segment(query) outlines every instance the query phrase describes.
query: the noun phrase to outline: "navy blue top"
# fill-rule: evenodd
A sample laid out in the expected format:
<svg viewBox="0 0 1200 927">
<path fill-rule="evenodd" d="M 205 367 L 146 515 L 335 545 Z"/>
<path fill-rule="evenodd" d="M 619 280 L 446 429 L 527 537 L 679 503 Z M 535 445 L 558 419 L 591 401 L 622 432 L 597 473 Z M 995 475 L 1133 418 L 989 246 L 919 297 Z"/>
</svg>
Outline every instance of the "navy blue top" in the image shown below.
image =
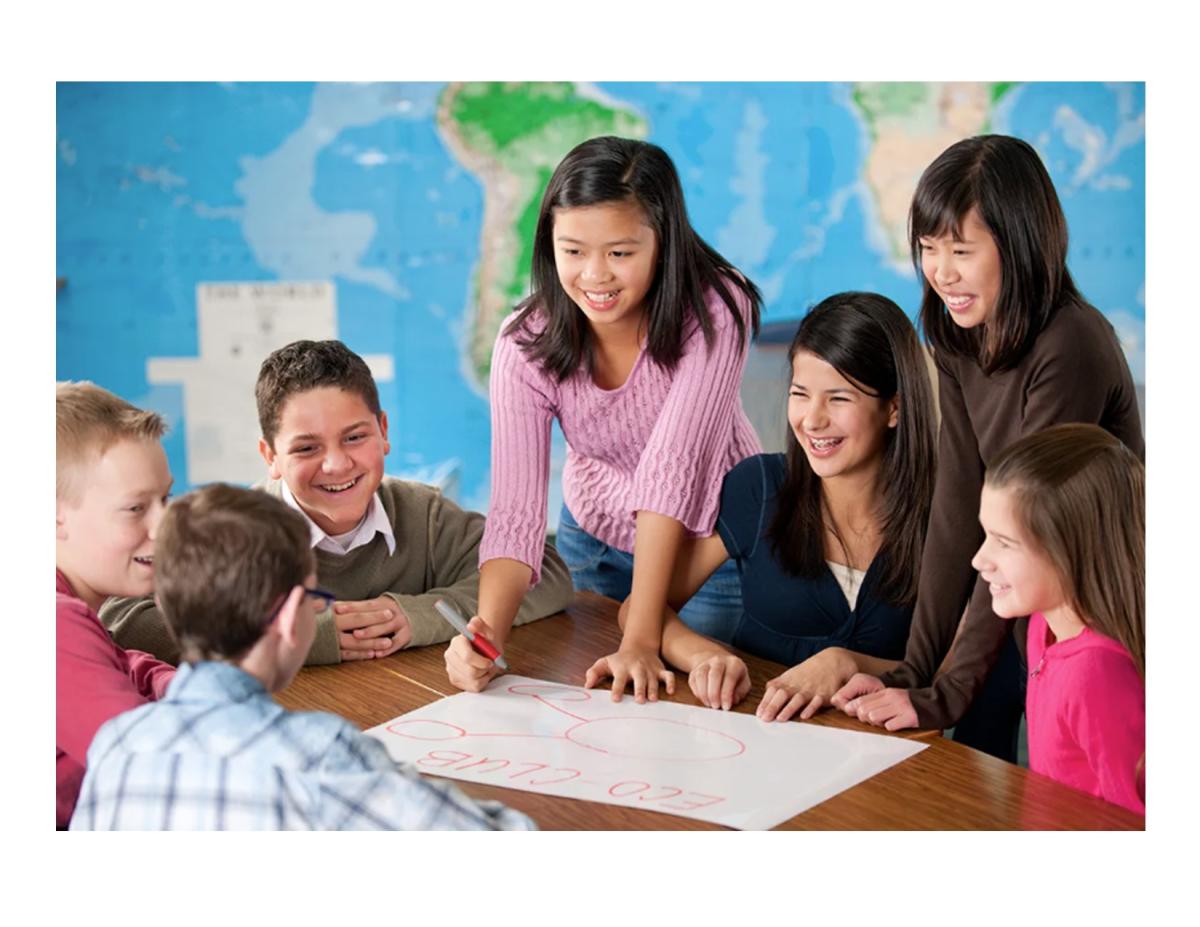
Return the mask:
<svg viewBox="0 0 1200 927">
<path fill-rule="evenodd" d="M 903 659 L 913 608 L 892 606 L 878 597 L 876 585 L 883 568 L 882 557 L 877 555 L 866 572 L 853 611 L 835 576 L 823 562 L 821 575 L 813 578 L 799 577 L 788 572 L 776 556 L 767 533 L 776 510 L 777 493 L 786 478 L 786 462 L 784 454 L 763 454 L 744 459 L 725 476 L 716 528 L 728 552 L 737 564 L 742 583 L 743 613 L 732 639 L 734 646 L 758 656 L 792 666 L 828 647 L 838 646 L 880 658 Z"/>
</svg>

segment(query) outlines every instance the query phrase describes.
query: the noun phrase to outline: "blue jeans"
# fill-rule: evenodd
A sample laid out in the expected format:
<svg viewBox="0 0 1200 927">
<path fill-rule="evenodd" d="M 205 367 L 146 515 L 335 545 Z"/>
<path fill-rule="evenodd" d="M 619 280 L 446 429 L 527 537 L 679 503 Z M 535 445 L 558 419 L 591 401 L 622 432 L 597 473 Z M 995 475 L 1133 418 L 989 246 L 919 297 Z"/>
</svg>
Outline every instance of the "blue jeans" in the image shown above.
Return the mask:
<svg viewBox="0 0 1200 927">
<path fill-rule="evenodd" d="M 556 540 L 556 549 L 568 567 L 577 590 L 591 591 L 621 602 L 630 594 L 633 568 L 633 555 L 612 547 L 582 529 L 564 504 Z M 742 614 L 741 582 L 735 563 L 730 559 L 713 574 L 680 611 L 680 618 L 692 629 L 707 636 L 727 643 L 731 641 Z"/>
</svg>

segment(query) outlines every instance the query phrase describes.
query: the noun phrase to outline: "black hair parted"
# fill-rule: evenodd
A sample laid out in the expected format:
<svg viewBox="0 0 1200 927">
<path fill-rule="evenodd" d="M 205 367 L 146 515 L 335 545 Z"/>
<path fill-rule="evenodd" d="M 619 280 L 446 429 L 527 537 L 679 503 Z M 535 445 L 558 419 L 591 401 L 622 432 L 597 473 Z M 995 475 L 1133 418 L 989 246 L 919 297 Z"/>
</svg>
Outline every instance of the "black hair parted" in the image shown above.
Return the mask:
<svg viewBox="0 0 1200 927">
<path fill-rule="evenodd" d="M 953 144 L 927 167 L 918 183 L 909 212 L 909 236 L 912 259 L 924 287 L 919 321 L 927 338 L 937 351 L 974 358 L 987 374 L 1015 366 L 1063 303 L 1082 300 L 1067 267 L 1068 233 L 1066 220 L 1051 178 L 1033 146 L 1018 138 L 1002 135 L 980 135 Z M 949 316 L 939 295 L 923 276 L 920 239 L 948 234 L 959 238 L 964 217 L 973 207 L 992 236 L 1001 259 L 1001 287 L 995 312 L 982 326 L 961 329 Z"/>
<path fill-rule="evenodd" d="M 710 344 L 714 332 L 705 294 L 714 290 L 730 312 L 742 338 L 746 339 L 746 324 L 735 300 L 735 290 L 747 301 L 751 335 L 757 335 L 761 301 L 760 290 L 696 234 L 689 221 L 679 178 L 671 159 L 661 147 L 642 141 L 603 135 L 579 144 L 564 157 L 551 177 L 543 197 L 536 228 L 531 271 L 531 295 L 517 306 L 513 328 L 523 352 L 561 382 L 581 367 L 592 370 L 592 334 L 586 318 L 562 288 L 557 274 L 552 236 L 556 210 L 615 203 L 635 203 L 643 212 L 658 241 L 658 264 L 655 278 L 646 296 L 647 348 L 653 361 L 672 370 L 681 358 L 689 320 L 695 320 Z M 546 325 L 538 332 L 529 327 L 531 317 L 541 311 Z"/>
<path fill-rule="evenodd" d="M 886 401 L 899 396 L 897 427 L 888 429 L 879 481 L 881 500 L 877 514 L 885 569 L 878 582 L 881 596 L 898 607 L 915 602 L 921 557 L 934 483 L 936 459 L 936 428 L 931 384 L 925 357 L 912 324 L 894 301 L 873 293 L 845 292 L 830 296 L 813 308 L 801 322 L 788 350 L 789 382 L 794 359 L 801 350 L 815 355 L 868 393 Z M 824 506 L 821 478 L 812 471 L 802 447 L 789 427 L 787 439 L 785 480 L 777 496 L 776 510 L 767 534 L 782 565 L 796 576 L 818 576 L 825 569 Z"/>
</svg>

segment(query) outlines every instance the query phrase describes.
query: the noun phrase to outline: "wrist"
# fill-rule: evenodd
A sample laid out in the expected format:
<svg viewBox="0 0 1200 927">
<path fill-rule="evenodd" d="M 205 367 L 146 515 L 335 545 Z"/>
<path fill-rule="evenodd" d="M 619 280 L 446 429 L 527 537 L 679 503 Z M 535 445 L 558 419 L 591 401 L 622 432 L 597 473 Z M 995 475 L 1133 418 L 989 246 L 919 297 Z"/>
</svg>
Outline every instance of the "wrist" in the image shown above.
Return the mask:
<svg viewBox="0 0 1200 927">
<path fill-rule="evenodd" d="M 687 660 L 686 671 L 690 672 L 709 660 L 715 658 L 719 658 L 728 654 L 728 652 L 718 647 L 702 647 L 694 651 Z"/>
<path fill-rule="evenodd" d="M 848 677 L 860 671 L 852 652 L 840 647 L 832 647 L 825 650 L 826 658 L 833 662 L 833 667 L 842 675 Z"/>
<path fill-rule="evenodd" d="M 619 651 L 647 651 L 657 653 L 659 649 L 659 641 L 654 635 L 638 634 L 627 628 L 619 646 Z"/>
<path fill-rule="evenodd" d="M 487 618 L 480 616 L 487 629 L 483 632 L 490 642 L 495 645 L 498 649 L 502 650 L 507 641 L 510 632 L 510 628 Z"/>
</svg>

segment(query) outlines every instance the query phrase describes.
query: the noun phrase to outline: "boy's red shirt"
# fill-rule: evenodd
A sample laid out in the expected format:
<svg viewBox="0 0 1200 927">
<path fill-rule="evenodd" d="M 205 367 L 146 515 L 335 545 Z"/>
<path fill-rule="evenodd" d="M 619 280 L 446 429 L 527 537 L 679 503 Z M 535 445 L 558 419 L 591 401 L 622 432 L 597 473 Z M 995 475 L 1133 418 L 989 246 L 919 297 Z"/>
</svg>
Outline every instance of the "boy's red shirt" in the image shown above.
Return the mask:
<svg viewBox="0 0 1200 927">
<path fill-rule="evenodd" d="M 122 649 L 115 644 L 92 609 L 77 596 L 64 575 L 56 569 L 56 676 L 57 701 L 56 706 L 56 828 L 66 829 L 73 811 L 85 769 L 87 749 L 100 726 L 120 713 L 161 697 L 176 669 L 143 652 Z"/>
</svg>

